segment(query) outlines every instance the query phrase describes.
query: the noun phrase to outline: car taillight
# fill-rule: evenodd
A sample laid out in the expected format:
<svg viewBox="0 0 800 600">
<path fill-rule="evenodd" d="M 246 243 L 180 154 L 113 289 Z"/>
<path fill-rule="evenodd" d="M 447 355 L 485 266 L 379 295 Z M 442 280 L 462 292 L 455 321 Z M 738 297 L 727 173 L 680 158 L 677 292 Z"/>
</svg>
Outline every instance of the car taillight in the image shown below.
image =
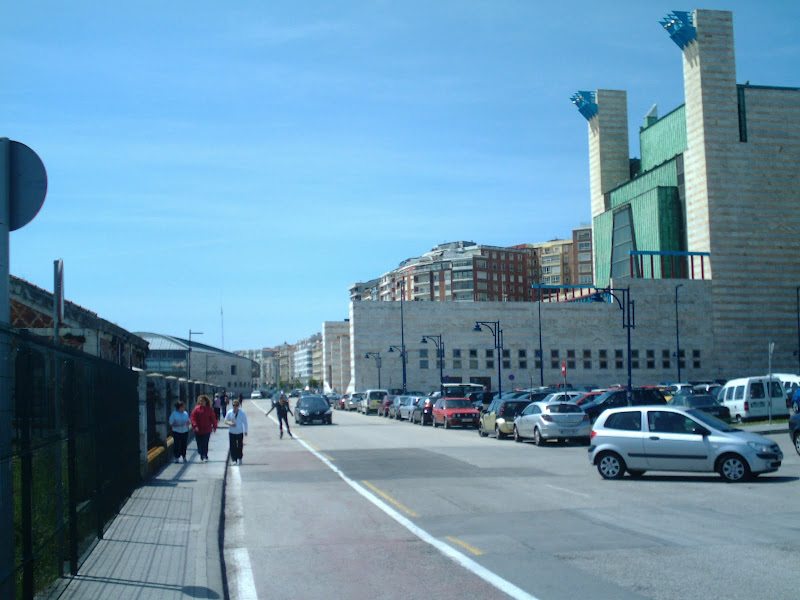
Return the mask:
<svg viewBox="0 0 800 600">
<path fill-rule="evenodd" d="M 552 416 L 548 415 L 544 414 L 546 415 L 542 415 L 542 420 L 549 422 L 553 422 L 553 420 Z"/>
<path fill-rule="evenodd" d="M 590 439 L 592 439 L 596 436 L 597 432 L 595 430 L 591 430 L 590 437 Z"/>
<path fill-rule="evenodd" d="M 749 411 L 749 405 L 748 401 L 745 401 L 744 404 L 744 410 L 745 412 Z"/>
<path fill-rule="evenodd" d="M 582 420 L 582 422 L 589 422 L 590 420 L 589 416 L 586 414 L 585 414 Z"/>
</svg>

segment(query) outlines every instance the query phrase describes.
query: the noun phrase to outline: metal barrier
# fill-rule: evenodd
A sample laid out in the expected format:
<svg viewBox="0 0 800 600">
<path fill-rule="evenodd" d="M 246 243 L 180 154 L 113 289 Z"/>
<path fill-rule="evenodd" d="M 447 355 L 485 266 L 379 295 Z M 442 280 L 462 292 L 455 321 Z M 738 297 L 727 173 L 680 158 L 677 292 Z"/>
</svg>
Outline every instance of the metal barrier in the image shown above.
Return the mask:
<svg viewBox="0 0 800 600">
<path fill-rule="evenodd" d="M 14 577 L 17 599 L 48 598 L 56 595 L 59 577 L 76 573 L 83 559 L 103 535 L 107 525 L 140 482 L 138 374 L 119 365 L 12 330 L 9 334 L 13 417 L 11 455 L 0 456 L 0 461 L 12 464 L 13 489 L 0 490 L 0 502 L 14 502 L 14 570 L 0 585 Z"/>
</svg>

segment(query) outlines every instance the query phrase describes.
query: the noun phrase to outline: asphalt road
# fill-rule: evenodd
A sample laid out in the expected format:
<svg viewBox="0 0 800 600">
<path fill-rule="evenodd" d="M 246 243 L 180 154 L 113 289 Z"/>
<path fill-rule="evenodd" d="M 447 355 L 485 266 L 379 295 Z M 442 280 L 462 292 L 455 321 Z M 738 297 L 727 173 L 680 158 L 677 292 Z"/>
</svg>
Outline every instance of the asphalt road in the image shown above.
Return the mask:
<svg viewBox="0 0 800 600">
<path fill-rule="evenodd" d="M 781 470 L 746 483 L 726 484 L 717 475 L 647 474 L 639 480 L 604 481 L 589 463 L 585 446 L 555 445 L 544 447 L 479 437 L 474 430 L 443 430 L 336 410 L 333 425 L 293 426 L 303 441 L 277 437 L 277 424 L 262 416 L 270 401 L 245 403 L 251 425 L 242 467 L 229 467 L 224 551 L 233 600 L 249 598 L 534 598 L 549 600 L 587 597 L 613 600 L 697 598 L 711 599 L 797 598 L 795 569 L 800 559 L 797 500 L 800 495 L 800 459 L 785 434 L 774 436 L 785 453 Z"/>
</svg>

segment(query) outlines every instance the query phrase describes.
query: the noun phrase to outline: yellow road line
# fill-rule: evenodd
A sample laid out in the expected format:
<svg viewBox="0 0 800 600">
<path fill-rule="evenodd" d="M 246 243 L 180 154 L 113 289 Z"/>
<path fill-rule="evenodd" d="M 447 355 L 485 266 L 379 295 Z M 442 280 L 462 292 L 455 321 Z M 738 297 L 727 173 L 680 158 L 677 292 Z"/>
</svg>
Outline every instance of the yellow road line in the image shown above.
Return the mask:
<svg viewBox="0 0 800 600">
<path fill-rule="evenodd" d="M 483 552 L 461 540 L 457 538 L 449 536 L 444 537 L 452 543 L 456 544 L 460 546 L 469 551 L 475 555 L 479 556 L 484 554 Z"/>
<path fill-rule="evenodd" d="M 387 494 L 368 482 L 362 479 L 361 483 L 405 513 L 409 516 L 416 519 L 419 515 L 409 509 L 397 501 Z"/>
</svg>

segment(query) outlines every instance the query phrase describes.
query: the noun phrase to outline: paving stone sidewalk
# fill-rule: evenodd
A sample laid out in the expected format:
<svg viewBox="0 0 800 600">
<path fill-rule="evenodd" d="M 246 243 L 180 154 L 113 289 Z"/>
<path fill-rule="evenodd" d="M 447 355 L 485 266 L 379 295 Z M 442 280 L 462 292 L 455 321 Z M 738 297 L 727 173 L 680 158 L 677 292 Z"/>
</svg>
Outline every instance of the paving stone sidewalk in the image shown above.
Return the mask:
<svg viewBox="0 0 800 600">
<path fill-rule="evenodd" d="M 229 444 L 226 426 L 221 428 L 210 438 L 208 462 L 200 462 L 195 443 L 191 441 L 187 454 L 188 463 L 169 464 L 134 492 L 74 578 L 69 583 L 61 599 L 66 600 L 165 600 L 190 598 L 219 599 L 225 598 L 219 544 L 219 529 Z"/>
</svg>

